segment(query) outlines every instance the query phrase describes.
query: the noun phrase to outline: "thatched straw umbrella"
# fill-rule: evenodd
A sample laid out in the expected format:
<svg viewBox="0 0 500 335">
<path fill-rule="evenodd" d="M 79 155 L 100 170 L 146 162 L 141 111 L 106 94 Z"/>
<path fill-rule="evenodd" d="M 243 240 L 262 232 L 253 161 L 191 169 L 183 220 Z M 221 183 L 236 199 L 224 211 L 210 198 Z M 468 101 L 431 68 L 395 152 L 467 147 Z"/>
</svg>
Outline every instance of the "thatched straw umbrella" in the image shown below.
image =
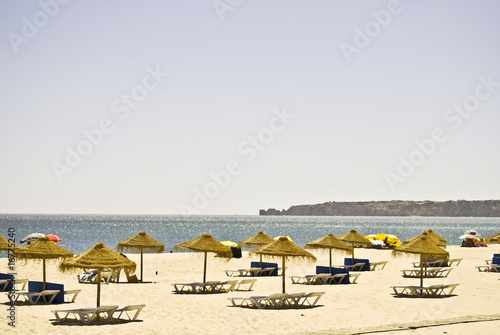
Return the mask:
<svg viewBox="0 0 500 335">
<path fill-rule="evenodd" d="M 60 269 L 63 271 L 69 271 L 75 269 L 97 269 L 97 307 L 100 306 L 101 273 L 102 269 L 116 269 L 116 270 L 124 268 L 131 272 L 134 272 L 136 268 L 136 263 L 104 246 L 105 245 L 101 242 L 94 244 L 94 247 L 70 259 L 63 261 L 60 265 Z"/>
<path fill-rule="evenodd" d="M 1 235 L 0 236 L 0 252 L 2 251 L 17 250 L 17 248 L 21 248 L 20 246 L 12 242 L 8 242 L 10 241 L 5 237 Z"/>
<path fill-rule="evenodd" d="M 489 244 L 500 244 L 500 233 L 499 233 L 486 237 L 486 243 Z"/>
<path fill-rule="evenodd" d="M 420 284 L 421 288 L 423 285 L 424 270 L 423 268 L 426 261 L 427 256 L 431 256 L 448 257 L 449 253 L 443 249 L 438 246 L 435 242 L 435 240 L 426 236 L 420 236 L 412 242 L 404 244 L 400 247 L 395 248 L 392 252 L 392 256 L 397 256 L 403 253 L 418 254 L 420 255 L 420 267 L 421 271 Z"/>
<path fill-rule="evenodd" d="M 403 245 L 406 244 L 411 243 L 423 236 L 429 238 L 441 248 L 446 248 L 446 246 L 447 240 L 441 237 L 438 234 L 434 233 L 431 229 L 430 233 L 429 231 L 425 231 L 418 235 L 403 241 Z"/>
<path fill-rule="evenodd" d="M 140 281 L 143 282 L 143 253 L 162 253 L 164 250 L 164 244 L 159 242 L 148 235 L 143 231 L 123 241 L 119 242 L 115 250 L 119 252 L 134 251 L 140 250 L 141 256 L 140 277 Z"/>
<path fill-rule="evenodd" d="M 207 253 L 210 252 L 215 253 L 220 256 L 228 258 L 228 259 L 232 257 L 232 253 L 230 249 L 222 244 L 216 240 L 209 234 L 205 233 L 198 237 L 188 241 L 178 244 L 174 246 L 174 250 L 181 250 L 186 249 L 196 251 L 204 252 L 204 263 L 203 282 L 206 282 Z"/>
<path fill-rule="evenodd" d="M 316 261 L 316 257 L 310 253 L 291 242 L 285 237 L 280 237 L 279 239 L 269 244 L 263 246 L 250 252 L 250 255 L 254 254 L 263 255 L 267 257 L 282 257 L 282 290 L 285 294 L 285 263 L 287 259 L 296 258 L 309 260 L 314 262 Z"/>
<path fill-rule="evenodd" d="M 305 244 L 306 249 L 329 249 L 329 261 L 330 273 L 332 270 L 332 250 L 342 251 L 348 254 L 352 254 L 354 249 L 352 246 L 348 246 L 340 240 L 335 237 L 331 233 L 325 236 Z"/>
<path fill-rule="evenodd" d="M 358 233 L 356 230 L 353 229 L 349 231 L 349 232 L 339 236 L 337 238 L 345 242 L 349 242 L 353 248 L 352 255 L 352 262 L 354 266 L 355 255 L 354 257 L 354 248 L 358 245 L 364 245 L 366 246 L 371 245 L 371 242 L 367 239 Z"/>
<path fill-rule="evenodd" d="M 273 238 L 267 235 L 261 231 L 258 232 L 258 233 L 244 240 L 239 243 L 239 246 L 254 247 L 261 247 L 261 246 L 269 244 L 275 241 Z M 262 268 L 262 255 L 260 255 L 260 265 Z"/>
<path fill-rule="evenodd" d="M 31 259 L 38 260 L 42 260 L 43 264 L 43 288 L 45 291 L 46 285 L 46 259 L 59 259 L 72 257 L 73 253 L 61 247 L 47 237 L 42 237 L 25 247 L 16 249 L 16 258 L 26 260 Z"/>
</svg>

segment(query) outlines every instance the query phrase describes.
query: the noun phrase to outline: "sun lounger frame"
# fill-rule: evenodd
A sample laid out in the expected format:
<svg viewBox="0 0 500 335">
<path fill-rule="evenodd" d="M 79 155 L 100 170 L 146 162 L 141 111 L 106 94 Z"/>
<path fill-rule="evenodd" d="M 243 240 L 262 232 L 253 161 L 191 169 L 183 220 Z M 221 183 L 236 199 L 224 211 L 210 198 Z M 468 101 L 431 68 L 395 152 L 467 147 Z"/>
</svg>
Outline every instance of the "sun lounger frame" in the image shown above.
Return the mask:
<svg viewBox="0 0 500 335">
<path fill-rule="evenodd" d="M 59 290 L 45 290 L 41 292 L 18 291 L 8 294 L 7 294 L 12 303 L 16 303 L 19 301 L 20 297 L 24 297 L 24 302 L 28 302 L 33 305 L 40 302 L 48 304 L 51 304 L 60 292 Z"/>
<path fill-rule="evenodd" d="M 491 264 L 489 265 L 484 265 L 475 267 L 480 271 L 478 272 L 500 272 L 500 265 L 497 265 Z"/>
<path fill-rule="evenodd" d="M 441 267 L 431 267 L 433 268 L 428 268 L 423 270 L 423 278 L 446 278 L 453 269 L 454 268 L 448 267 L 445 268 Z M 421 278 L 421 269 L 409 269 L 407 270 L 401 270 L 402 274 L 403 277 L 410 278 Z"/>
<path fill-rule="evenodd" d="M 69 320 L 74 321 L 80 321 L 85 324 L 88 324 L 94 321 L 100 321 L 111 322 L 113 319 L 113 315 L 119 306 L 115 305 L 111 306 L 102 306 L 95 308 L 81 308 L 77 309 L 57 310 L 52 310 L 58 322 L 67 321 Z M 60 317 L 59 313 L 66 313 L 65 317 Z M 69 318 L 70 314 L 74 316 L 74 318 Z"/>
<path fill-rule="evenodd" d="M 440 285 L 420 286 L 391 286 L 396 296 L 405 297 L 430 297 L 434 298 L 441 297 L 447 297 L 452 295 L 455 289 L 459 284 L 444 284 Z"/>
</svg>

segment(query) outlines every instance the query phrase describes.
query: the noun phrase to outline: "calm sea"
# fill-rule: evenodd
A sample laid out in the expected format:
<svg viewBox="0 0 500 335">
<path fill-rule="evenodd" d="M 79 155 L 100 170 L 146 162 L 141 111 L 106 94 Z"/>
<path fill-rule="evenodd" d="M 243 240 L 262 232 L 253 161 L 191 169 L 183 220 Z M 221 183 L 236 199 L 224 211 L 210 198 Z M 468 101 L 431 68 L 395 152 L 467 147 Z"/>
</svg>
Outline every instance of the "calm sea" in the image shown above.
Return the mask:
<svg viewBox="0 0 500 335">
<path fill-rule="evenodd" d="M 54 234 L 62 238 L 61 246 L 77 254 L 89 249 L 97 242 L 102 241 L 107 247 L 114 249 L 117 243 L 142 231 L 146 231 L 148 235 L 165 244 L 165 252 L 169 252 L 176 244 L 196 237 L 204 233 L 209 233 L 219 241 L 229 240 L 237 243 L 261 230 L 272 237 L 288 234 L 301 248 L 306 243 L 330 233 L 337 236 L 355 228 L 362 235 L 377 233 L 395 234 L 401 241 L 421 233 L 430 228 L 447 239 L 449 245 L 457 245 L 462 242 L 457 238 L 469 229 L 475 229 L 484 237 L 500 232 L 500 218 L 400 217 L 336 217 L 314 216 L 199 216 L 153 215 L 56 215 L 22 214 L 0 214 L 0 235 L 7 236 L 9 227 L 15 229 L 17 242 L 30 233 Z"/>
</svg>

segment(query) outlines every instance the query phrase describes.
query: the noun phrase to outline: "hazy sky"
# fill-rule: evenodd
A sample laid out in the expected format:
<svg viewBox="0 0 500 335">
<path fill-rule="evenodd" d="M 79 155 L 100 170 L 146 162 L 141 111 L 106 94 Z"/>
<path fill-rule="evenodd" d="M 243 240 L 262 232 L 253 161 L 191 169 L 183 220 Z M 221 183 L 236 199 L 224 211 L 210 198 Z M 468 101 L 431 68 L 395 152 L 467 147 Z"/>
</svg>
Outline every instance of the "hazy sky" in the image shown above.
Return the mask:
<svg viewBox="0 0 500 335">
<path fill-rule="evenodd" d="M 268 0 L 166 1 L 12 1 L 0 0 L 0 213 L 31 213 L 258 214 L 258 210 L 330 201 L 500 199 L 500 1 L 272 1 Z"/>
</svg>

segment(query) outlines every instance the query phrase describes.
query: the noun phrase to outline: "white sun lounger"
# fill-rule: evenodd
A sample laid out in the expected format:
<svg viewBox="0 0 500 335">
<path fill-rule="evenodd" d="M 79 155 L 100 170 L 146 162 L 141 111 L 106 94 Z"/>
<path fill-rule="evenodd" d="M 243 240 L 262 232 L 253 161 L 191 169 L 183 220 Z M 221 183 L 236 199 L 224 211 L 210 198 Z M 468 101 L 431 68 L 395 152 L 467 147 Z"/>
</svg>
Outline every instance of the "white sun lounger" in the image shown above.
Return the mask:
<svg viewBox="0 0 500 335">
<path fill-rule="evenodd" d="M 321 274 L 309 275 L 298 275 L 290 276 L 293 284 L 319 285 L 332 284 L 340 284 L 347 275 L 347 273 L 337 274 L 333 275 L 326 273 Z M 355 280 L 359 275 L 357 273 Z"/>
<path fill-rule="evenodd" d="M 446 278 L 453 269 L 454 268 L 446 267 L 447 268 L 439 267 L 435 267 L 433 268 L 428 268 L 423 270 L 423 276 L 425 278 Z M 408 270 L 401 270 L 403 274 L 402 275 L 403 277 L 414 278 L 420 278 L 422 273 L 421 269 L 410 269 Z"/>
<path fill-rule="evenodd" d="M 21 296 L 25 301 L 31 304 L 36 304 L 42 302 L 47 304 L 51 304 L 55 298 L 61 291 L 59 290 L 43 290 L 45 291 L 37 292 L 18 291 L 8 294 L 9 299 L 14 303 L 18 302 Z"/>
<path fill-rule="evenodd" d="M 113 317 L 118 320 L 121 318 L 122 314 L 125 314 L 127 316 L 128 320 L 132 320 L 130 321 L 136 320 L 138 316 L 142 310 L 145 306 L 145 304 L 141 304 L 139 305 L 130 305 L 119 308 L 115 310 L 114 314 L 118 313 L 118 317 Z M 133 312 L 134 310 L 135 312 L 131 317 L 131 313 L 130 315 L 129 312 Z"/>
<path fill-rule="evenodd" d="M 389 261 L 382 261 L 378 262 L 370 262 L 370 271 L 383 270 L 388 262 Z"/>
<path fill-rule="evenodd" d="M 52 310 L 58 322 L 65 321 L 80 321 L 85 324 L 88 324 L 94 321 L 104 321 L 109 322 L 113 320 L 113 315 L 119 306 L 99 306 L 101 307 L 93 308 L 67 309 L 68 310 Z M 65 317 L 62 317 L 58 314 L 64 314 L 65 312 Z M 74 318 L 68 318 L 71 314 Z"/>
<path fill-rule="evenodd" d="M 500 265 L 492 264 L 488 265 L 480 266 L 475 267 L 481 272 L 500 272 Z"/>
<path fill-rule="evenodd" d="M 243 279 L 239 281 L 238 281 L 235 286 L 234 285 L 233 291 L 251 291 L 255 283 L 256 283 L 257 279 Z"/>
<path fill-rule="evenodd" d="M 275 309 L 298 308 L 314 307 L 325 292 L 317 292 L 305 293 L 301 292 L 299 293 L 292 293 L 288 294 L 278 293 L 270 295 L 228 298 L 234 307 L 246 307 L 264 309 Z"/>
<path fill-rule="evenodd" d="M 443 284 L 441 285 L 419 286 L 392 286 L 393 289 L 396 296 L 405 297 L 405 296 L 410 297 L 444 297 L 451 296 L 458 284 Z"/>
</svg>

